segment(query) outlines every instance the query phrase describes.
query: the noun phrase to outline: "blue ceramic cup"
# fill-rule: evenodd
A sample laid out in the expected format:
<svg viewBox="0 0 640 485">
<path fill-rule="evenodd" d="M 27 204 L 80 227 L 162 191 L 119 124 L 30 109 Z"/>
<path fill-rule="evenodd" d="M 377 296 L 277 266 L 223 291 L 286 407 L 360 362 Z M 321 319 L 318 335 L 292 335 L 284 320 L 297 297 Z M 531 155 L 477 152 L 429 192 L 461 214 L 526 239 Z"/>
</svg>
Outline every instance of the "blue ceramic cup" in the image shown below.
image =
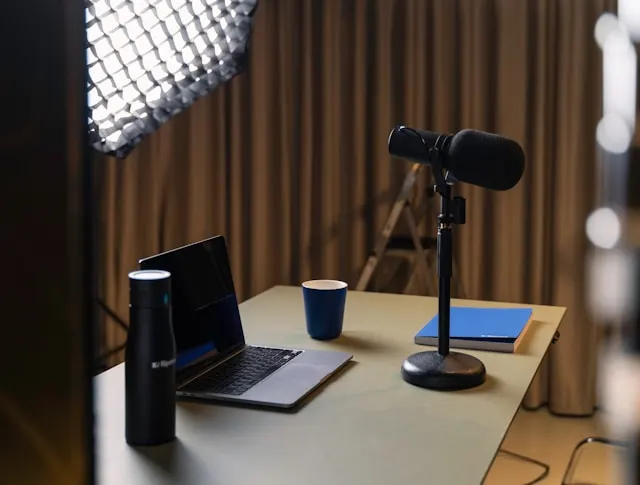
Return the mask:
<svg viewBox="0 0 640 485">
<path fill-rule="evenodd" d="M 310 337 L 319 340 L 328 340 L 337 338 L 342 333 L 345 306 L 347 294 L 347 283 L 336 280 L 311 280 L 303 283 L 302 287 L 307 331 Z"/>
</svg>

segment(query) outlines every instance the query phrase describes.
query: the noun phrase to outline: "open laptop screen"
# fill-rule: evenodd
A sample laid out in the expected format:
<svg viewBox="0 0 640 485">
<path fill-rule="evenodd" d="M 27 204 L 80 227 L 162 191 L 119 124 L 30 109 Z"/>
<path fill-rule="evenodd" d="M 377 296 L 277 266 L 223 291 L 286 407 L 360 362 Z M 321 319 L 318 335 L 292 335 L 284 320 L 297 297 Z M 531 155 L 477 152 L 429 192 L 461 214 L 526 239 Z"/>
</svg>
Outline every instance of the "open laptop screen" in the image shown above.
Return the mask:
<svg viewBox="0 0 640 485">
<path fill-rule="evenodd" d="M 140 269 L 156 269 L 168 271 L 172 274 L 172 307 L 173 325 L 177 351 L 176 366 L 180 369 L 199 360 L 205 355 L 213 355 L 225 352 L 244 343 L 244 337 L 225 240 L 221 235 L 144 259 L 139 262 Z"/>
</svg>

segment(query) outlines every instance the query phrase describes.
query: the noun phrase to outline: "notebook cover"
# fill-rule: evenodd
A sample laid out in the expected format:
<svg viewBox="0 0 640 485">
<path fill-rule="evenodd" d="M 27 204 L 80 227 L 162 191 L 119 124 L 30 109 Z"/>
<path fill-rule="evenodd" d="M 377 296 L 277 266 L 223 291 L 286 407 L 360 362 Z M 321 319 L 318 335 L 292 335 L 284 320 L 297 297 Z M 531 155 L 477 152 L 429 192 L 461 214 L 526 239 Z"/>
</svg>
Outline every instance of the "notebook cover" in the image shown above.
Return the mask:
<svg viewBox="0 0 640 485">
<path fill-rule="evenodd" d="M 515 342 L 530 320 L 532 313 L 532 308 L 485 308 L 463 307 L 452 307 L 450 317 L 450 339 L 457 339 L 487 341 L 510 343 Z M 417 333 L 416 338 L 428 339 L 438 337 L 438 315 L 436 315 Z"/>
</svg>

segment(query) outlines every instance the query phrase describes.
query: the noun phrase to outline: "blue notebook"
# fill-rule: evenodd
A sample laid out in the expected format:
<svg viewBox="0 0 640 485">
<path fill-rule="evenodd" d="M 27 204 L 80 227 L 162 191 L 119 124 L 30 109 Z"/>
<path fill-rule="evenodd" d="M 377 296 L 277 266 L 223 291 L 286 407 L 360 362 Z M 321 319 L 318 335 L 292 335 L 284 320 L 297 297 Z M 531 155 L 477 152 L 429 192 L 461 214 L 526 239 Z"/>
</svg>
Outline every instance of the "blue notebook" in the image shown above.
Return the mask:
<svg viewBox="0 0 640 485">
<path fill-rule="evenodd" d="M 450 321 L 450 347 L 459 348 L 505 352 L 516 352 L 528 328 L 532 313 L 532 308 L 492 308 L 452 307 Z M 436 315 L 415 335 L 415 344 L 437 346 L 438 338 L 438 315 Z"/>
</svg>

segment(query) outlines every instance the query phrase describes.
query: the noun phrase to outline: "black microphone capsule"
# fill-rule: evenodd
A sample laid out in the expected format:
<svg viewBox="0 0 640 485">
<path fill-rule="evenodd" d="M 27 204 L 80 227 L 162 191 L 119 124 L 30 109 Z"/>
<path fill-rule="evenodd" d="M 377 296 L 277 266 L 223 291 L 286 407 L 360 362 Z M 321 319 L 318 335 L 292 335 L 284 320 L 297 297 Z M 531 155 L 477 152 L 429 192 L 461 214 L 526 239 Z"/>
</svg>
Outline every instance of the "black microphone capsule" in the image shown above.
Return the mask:
<svg viewBox="0 0 640 485">
<path fill-rule="evenodd" d="M 454 135 L 442 134 L 413 129 L 405 126 L 397 126 L 391 131 L 388 141 L 389 153 L 394 156 L 411 160 L 419 163 L 430 164 L 429 151 L 437 147 L 440 151 L 442 166 L 455 180 L 494 190 L 509 190 L 517 184 L 524 174 L 525 156 L 520 144 L 510 139 L 494 134 L 468 129 L 462 130 Z"/>
<path fill-rule="evenodd" d="M 508 190 L 514 187 L 523 176 L 525 163 L 525 156 L 522 148 L 518 143 L 508 138 L 499 135 L 468 129 L 456 133 L 452 138 L 448 150 L 445 166 L 452 174 L 456 180 L 493 190 Z"/>
</svg>

